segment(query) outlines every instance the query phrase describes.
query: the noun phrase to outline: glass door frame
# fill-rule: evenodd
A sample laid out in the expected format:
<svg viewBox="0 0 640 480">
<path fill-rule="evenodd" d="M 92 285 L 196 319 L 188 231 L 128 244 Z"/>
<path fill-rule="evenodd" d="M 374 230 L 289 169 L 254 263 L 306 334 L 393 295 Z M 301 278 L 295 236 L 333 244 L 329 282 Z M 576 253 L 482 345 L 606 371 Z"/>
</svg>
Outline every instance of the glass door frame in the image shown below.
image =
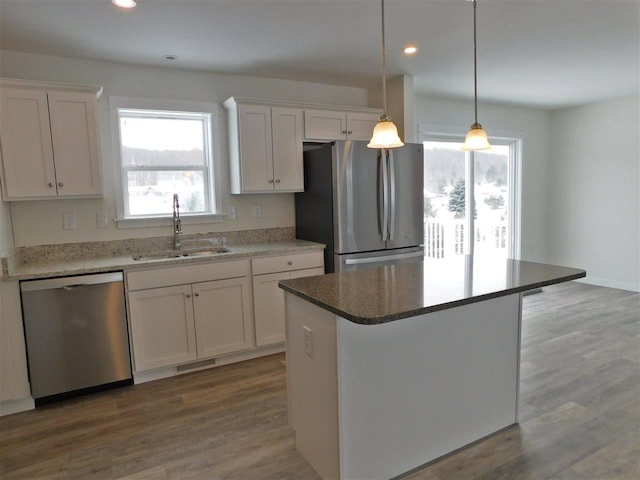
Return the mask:
<svg viewBox="0 0 640 480">
<path fill-rule="evenodd" d="M 521 190 L 522 185 L 521 172 L 522 150 L 522 138 L 496 137 L 491 136 L 490 139 L 491 145 L 509 146 L 508 174 L 508 201 L 507 210 L 508 214 L 507 229 L 508 244 L 507 249 L 507 258 L 521 259 Z M 474 232 L 474 221 L 473 208 L 474 190 L 475 152 L 465 152 L 465 181 L 467 194 L 465 198 L 465 220 L 469 232 Z M 420 135 L 420 142 L 456 142 L 462 144 L 465 136 L 460 134 L 429 133 L 427 132 Z M 465 252 L 474 253 L 474 235 L 465 235 Z"/>
</svg>

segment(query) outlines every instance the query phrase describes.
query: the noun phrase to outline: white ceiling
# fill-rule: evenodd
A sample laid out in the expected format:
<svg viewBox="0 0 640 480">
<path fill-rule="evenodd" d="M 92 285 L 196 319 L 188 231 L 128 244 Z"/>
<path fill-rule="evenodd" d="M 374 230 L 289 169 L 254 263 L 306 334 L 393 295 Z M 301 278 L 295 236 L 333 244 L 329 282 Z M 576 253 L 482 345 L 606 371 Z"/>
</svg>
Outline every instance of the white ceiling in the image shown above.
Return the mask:
<svg viewBox="0 0 640 480">
<path fill-rule="evenodd" d="M 381 75 L 380 6 L 379 0 L 138 0 L 138 7 L 129 11 L 115 8 L 109 0 L 0 0 L 0 45 L 1 49 L 140 64 L 243 74 L 366 87 L 378 84 Z M 640 0 L 478 0 L 478 84 L 480 100 L 555 108 L 638 93 L 640 86 Z M 386 0 L 387 76 L 413 75 L 416 92 L 440 96 L 467 98 L 473 95 L 473 5 L 465 0 Z M 407 43 L 416 43 L 421 50 L 409 59 L 400 50 Z M 171 62 L 161 58 L 167 53 L 179 57 Z"/>
</svg>

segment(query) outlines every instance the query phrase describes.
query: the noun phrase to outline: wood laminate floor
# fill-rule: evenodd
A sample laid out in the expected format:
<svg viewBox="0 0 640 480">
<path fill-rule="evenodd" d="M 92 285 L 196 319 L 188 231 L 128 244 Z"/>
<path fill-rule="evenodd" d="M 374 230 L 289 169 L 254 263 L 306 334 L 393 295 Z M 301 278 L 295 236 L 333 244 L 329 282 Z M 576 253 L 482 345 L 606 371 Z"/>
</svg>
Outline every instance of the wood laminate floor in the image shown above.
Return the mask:
<svg viewBox="0 0 640 480">
<path fill-rule="evenodd" d="M 295 449 L 293 434 L 287 425 L 285 368 L 282 354 L 116 390 L 0 418 L 0 479 L 24 479 L 230 479 L 318 479 L 317 475 Z M 520 409 L 520 424 L 430 464 L 405 477 L 412 480 L 565 479 L 635 480 L 640 479 L 640 294 L 572 282 L 545 288 L 543 293 L 524 298 Z"/>
</svg>

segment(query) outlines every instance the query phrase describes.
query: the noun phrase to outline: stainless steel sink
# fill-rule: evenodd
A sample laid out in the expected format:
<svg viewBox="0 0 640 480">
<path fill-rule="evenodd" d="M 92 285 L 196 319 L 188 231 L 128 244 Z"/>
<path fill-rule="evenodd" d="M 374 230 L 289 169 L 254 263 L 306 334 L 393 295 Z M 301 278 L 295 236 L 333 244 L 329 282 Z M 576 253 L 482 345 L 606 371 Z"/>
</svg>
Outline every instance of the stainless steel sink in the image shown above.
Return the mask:
<svg viewBox="0 0 640 480">
<path fill-rule="evenodd" d="M 170 250 L 146 253 L 132 256 L 133 261 L 146 261 L 162 259 L 189 257 L 204 257 L 216 255 L 229 252 L 228 248 L 219 246 L 221 247 L 210 247 L 198 249 L 186 250 Z"/>
</svg>

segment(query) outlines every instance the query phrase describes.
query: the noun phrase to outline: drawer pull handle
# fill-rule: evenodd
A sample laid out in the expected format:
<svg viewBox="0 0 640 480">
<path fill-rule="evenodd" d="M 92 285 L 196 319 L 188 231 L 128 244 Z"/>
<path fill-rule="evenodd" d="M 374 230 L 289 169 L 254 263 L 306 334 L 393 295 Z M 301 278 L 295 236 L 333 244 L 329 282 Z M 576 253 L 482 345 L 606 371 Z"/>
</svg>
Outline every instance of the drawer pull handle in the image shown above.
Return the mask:
<svg viewBox="0 0 640 480">
<path fill-rule="evenodd" d="M 293 261 L 291 260 L 290 259 L 287 263 L 289 266 L 293 265 Z"/>
</svg>

